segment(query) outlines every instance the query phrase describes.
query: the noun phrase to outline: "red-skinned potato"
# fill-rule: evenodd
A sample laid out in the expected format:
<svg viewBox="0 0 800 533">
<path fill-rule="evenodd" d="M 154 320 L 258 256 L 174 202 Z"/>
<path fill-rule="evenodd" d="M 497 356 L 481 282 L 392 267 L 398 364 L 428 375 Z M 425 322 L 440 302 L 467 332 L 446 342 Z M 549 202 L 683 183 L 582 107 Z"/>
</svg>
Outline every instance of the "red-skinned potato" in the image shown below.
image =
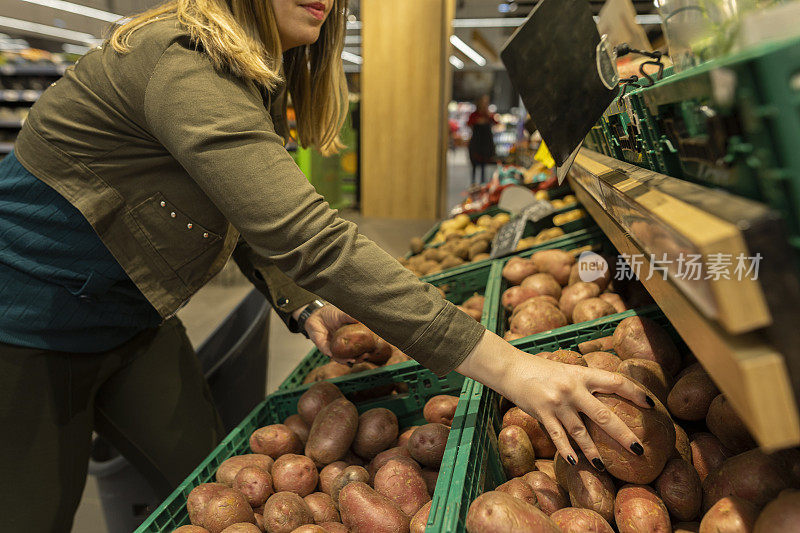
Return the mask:
<svg viewBox="0 0 800 533">
<path fill-rule="evenodd" d="M 600 292 L 598 286 L 592 283 L 582 282 L 577 282 L 573 284 L 565 287 L 559 300 L 559 307 L 569 321 L 574 322 L 573 317 L 573 312 L 576 306 L 580 301 L 597 297 Z"/>
<path fill-rule="evenodd" d="M 579 301 L 575 306 L 572 312 L 572 319 L 574 323 L 578 323 L 593 320 L 616 313 L 615 309 L 608 303 L 604 299 L 599 298 L 589 298 Z"/>
<path fill-rule="evenodd" d="M 221 533 L 261 533 L 261 529 L 255 524 L 249 523 L 238 523 L 232 525 L 225 528 Z"/>
<path fill-rule="evenodd" d="M 682 521 L 690 521 L 698 517 L 702 502 L 702 489 L 699 477 L 691 464 L 681 459 L 671 459 L 666 465 L 654 484 L 664 504 L 672 516 Z"/>
<path fill-rule="evenodd" d="M 556 448 L 549 435 L 540 423 L 540 422 L 517 407 L 513 407 L 507 411 L 503 417 L 502 423 L 502 427 L 513 425 L 521 427 L 527 434 L 531 442 L 536 457 L 552 457 L 556 452 Z"/>
<path fill-rule="evenodd" d="M 326 522 L 339 522 L 340 516 L 337 507 L 330 495 L 322 492 L 314 492 L 304 497 L 304 500 L 311 511 L 316 524 L 320 524 Z"/>
<path fill-rule="evenodd" d="M 520 286 L 514 286 L 503 292 L 501 299 L 501 303 L 506 310 L 510 312 L 514 310 L 518 305 L 531 298 L 539 296 L 539 293 L 535 290 L 531 288 L 524 288 Z"/>
<path fill-rule="evenodd" d="M 274 424 L 257 429 L 253 432 L 250 438 L 250 446 L 253 452 L 269 456 L 273 459 L 276 459 L 282 455 L 290 453 L 302 453 L 303 445 L 298 436 L 288 427 L 282 424 Z"/>
<path fill-rule="evenodd" d="M 278 458 L 273 465 L 272 470 L 273 485 L 276 492 L 294 492 L 302 498 L 312 493 L 318 484 L 318 473 L 313 461 L 306 456 L 294 454 L 287 454 Z"/>
<path fill-rule="evenodd" d="M 374 489 L 396 504 L 409 518 L 413 517 L 420 508 L 431 499 L 420 468 L 414 461 L 405 458 L 401 459 L 391 459 L 375 474 L 374 483 Z"/>
<path fill-rule="evenodd" d="M 255 453 L 257 454 L 247 454 L 231 457 L 222 462 L 216 471 L 216 481 L 227 485 L 231 485 L 238 471 L 247 466 L 251 466 L 259 468 L 270 473 L 274 460 L 266 455 Z"/>
<path fill-rule="evenodd" d="M 351 367 L 332 361 L 312 370 L 304 380 L 303 384 L 316 382 L 320 382 L 351 374 Z"/>
<path fill-rule="evenodd" d="M 339 522 L 327 522 L 319 524 L 327 533 L 350 533 L 350 530 L 343 524 Z"/>
<path fill-rule="evenodd" d="M 699 533 L 700 522 L 680 522 L 673 525 L 673 533 Z"/>
<path fill-rule="evenodd" d="M 323 466 L 341 459 L 346 455 L 356 435 L 359 415 L 354 405 L 346 399 L 340 398 L 325 406 L 315 418 L 310 431 L 308 441 L 305 448 L 305 455 L 309 457 L 319 466 Z"/>
<path fill-rule="evenodd" d="M 395 347 L 393 347 L 391 356 L 386 362 L 385 366 L 389 366 L 412 360 L 411 358 L 401 351 Z"/>
<path fill-rule="evenodd" d="M 403 457 L 411 459 L 411 455 L 406 446 L 399 446 L 397 447 L 390 448 L 376 455 L 369 463 L 366 468 L 370 477 L 370 482 L 374 477 L 376 472 L 390 460 L 394 458 Z"/>
<path fill-rule="evenodd" d="M 548 295 L 557 300 L 561 295 L 562 290 L 561 286 L 551 274 L 547 273 L 539 273 L 526 277 L 521 283 L 520 287 L 533 289 L 541 295 Z"/>
<path fill-rule="evenodd" d="M 458 403 L 458 398 L 450 395 L 437 395 L 427 401 L 423 409 L 423 415 L 426 421 L 430 423 L 440 423 L 450 427 L 452 423 Z"/>
<path fill-rule="evenodd" d="M 349 465 L 343 461 L 337 461 L 328 465 L 327 465 L 319 471 L 319 487 L 322 492 L 330 495 L 333 485 L 333 483 L 337 476 Z"/>
<path fill-rule="evenodd" d="M 730 403 L 724 395 L 720 394 L 711 401 L 706 418 L 706 423 L 709 429 L 720 441 L 727 449 L 736 454 L 749 450 L 755 447 L 756 443 L 742 421 L 736 413 Z"/>
<path fill-rule="evenodd" d="M 542 303 L 546 303 L 558 308 L 558 300 L 552 296 L 546 295 L 540 295 L 528 299 L 524 301 L 514 308 L 511 315 L 509 320 L 513 319 L 517 314 L 523 311 L 530 306 L 536 306 Z"/>
<path fill-rule="evenodd" d="M 557 511 L 550 516 L 551 520 L 561 529 L 562 533 L 613 533 L 613 530 L 609 524 L 604 518 L 594 511 L 586 509 L 571 507 L 567 507 Z"/>
<path fill-rule="evenodd" d="M 536 469 L 541 472 L 545 473 L 549 477 L 555 481 L 557 481 L 554 468 L 554 461 L 550 459 L 537 459 L 535 462 Z M 560 488 L 565 488 L 564 486 Z"/>
<path fill-rule="evenodd" d="M 546 515 L 550 516 L 555 512 L 569 505 L 569 498 L 567 492 L 552 478 L 547 473 L 540 471 L 533 471 L 524 475 L 522 479 L 530 486 L 534 493 L 539 507 Z"/>
<path fill-rule="evenodd" d="M 537 252 L 532 255 L 531 259 L 539 272 L 543 272 L 551 274 L 559 284 L 563 286 L 568 283 L 572 265 L 575 263 L 575 258 L 571 253 L 557 249 L 551 249 Z"/>
<path fill-rule="evenodd" d="M 780 493 L 778 497 L 767 505 L 760 514 L 755 524 L 754 533 L 771 533 L 776 532 L 795 533 L 800 530 L 800 491 L 790 489 Z"/>
<path fill-rule="evenodd" d="M 612 372 L 615 372 L 622 362 L 617 356 L 611 353 L 603 351 L 593 351 L 583 355 L 583 358 L 589 368 L 595 368 Z"/>
<path fill-rule="evenodd" d="M 409 531 L 410 519 L 396 504 L 364 483 L 356 482 L 349 484 L 342 489 L 339 501 L 340 514 L 344 525 L 349 528 L 351 533 L 404 533 Z"/>
<path fill-rule="evenodd" d="M 703 517 L 699 529 L 699 533 L 752 533 L 758 516 L 758 510 L 756 506 L 746 500 L 733 496 L 728 496 L 716 502 Z M 769 533 L 781 531 L 790 531 L 788 530 L 773 530 Z"/>
<path fill-rule="evenodd" d="M 433 496 L 438 479 L 439 474 L 439 470 L 437 470 L 426 468 L 422 468 L 422 476 L 426 484 L 427 489 L 429 496 Z"/>
<path fill-rule="evenodd" d="M 613 336 L 604 337 L 583 342 L 578 345 L 578 351 L 585 355 L 592 352 L 608 352 L 609 350 L 613 350 Z"/>
<path fill-rule="evenodd" d="M 209 500 L 227 486 L 221 483 L 204 483 L 192 489 L 187 498 L 187 510 L 190 520 L 193 525 L 198 525 L 203 523 L 204 513 Z"/>
<path fill-rule="evenodd" d="M 330 345 L 333 358 L 339 360 L 346 360 L 351 359 L 362 360 L 366 354 L 375 351 L 377 347 L 377 338 L 373 332 L 363 324 L 357 323 L 343 326 L 335 331 L 332 336 Z"/>
<path fill-rule="evenodd" d="M 436 468 L 440 466 L 449 433 L 449 428 L 442 424 L 430 423 L 419 427 L 414 431 L 409 440 L 407 446 L 412 458 L 424 466 Z"/>
<path fill-rule="evenodd" d="M 430 501 L 417 511 L 417 513 L 411 518 L 410 529 L 410 533 L 424 533 L 427 525 L 431 508 L 432 502 Z"/>
<path fill-rule="evenodd" d="M 561 533 L 560 529 L 541 511 L 536 507 L 505 493 L 496 491 L 490 491 L 481 495 L 472 502 L 467 514 L 465 524 L 468 533 L 509 533 L 514 532 Z"/>
<path fill-rule="evenodd" d="M 515 333 L 509 330 L 503 335 L 503 339 L 507 341 L 507 342 L 511 342 L 525 337 L 526 336 L 518 333 Z"/>
<path fill-rule="evenodd" d="M 319 412 L 326 406 L 332 402 L 343 397 L 343 395 L 337 387 L 331 383 L 325 382 L 320 382 L 313 385 L 299 397 L 297 407 L 298 413 L 302 420 L 310 427 Z"/>
<path fill-rule="evenodd" d="M 384 408 L 373 408 L 363 413 L 359 416 L 356 434 L 352 446 L 353 451 L 362 458 L 369 460 L 392 445 L 398 437 L 399 429 L 397 418 L 393 412 Z"/>
<path fill-rule="evenodd" d="M 485 303 L 485 297 L 476 293 L 472 296 L 462 303 L 462 306 L 468 309 L 472 309 L 482 313 Z"/>
<path fill-rule="evenodd" d="M 666 405 L 673 416 L 681 420 L 698 421 L 706 418 L 710 405 L 719 393 L 717 388 L 707 373 L 701 370 L 687 373 L 677 380 L 667 399 Z"/>
<path fill-rule="evenodd" d="M 304 446 L 307 440 L 310 428 L 297 413 L 289 416 L 284 420 L 283 424 L 290 428 L 298 437 Z"/>
<path fill-rule="evenodd" d="M 665 403 L 669 393 L 672 380 L 659 364 L 651 360 L 639 359 L 627 359 L 620 364 L 616 371 L 639 383 L 652 393 L 661 403 Z"/>
<path fill-rule="evenodd" d="M 185 525 L 177 528 L 171 533 L 208 533 L 208 530 L 202 527 L 194 525 Z"/>
<path fill-rule="evenodd" d="M 274 493 L 271 474 L 257 467 L 243 467 L 237 474 L 233 482 L 233 488 L 237 490 L 243 494 L 251 507 L 257 507 L 264 504 L 268 498 Z"/>
<path fill-rule="evenodd" d="M 313 514 L 304 499 L 292 492 L 277 492 L 270 497 L 265 504 L 263 514 L 266 530 L 270 533 L 290 533 L 300 526 L 307 524 L 314 524 Z"/>
<path fill-rule="evenodd" d="M 339 496 L 342 489 L 349 484 L 359 482 L 366 483 L 370 480 L 369 473 L 363 467 L 352 465 L 344 469 L 335 479 L 332 484 L 330 496 L 337 505 L 339 504 Z"/>
<path fill-rule="evenodd" d="M 539 301 L 535 303 L 527 306 L 522 310 L 514 315 L 510 322 L 510 332 L 525 336 L 552 330 L 567 325 L 567 320 L 563 313 L 556 307 L 543 301 Z"/>
<path fill-rule="evenodd" d="M 623 319 L 618 325 L 614 332 L 614 352 L 623 360 L 635 358 L 652 360 L 660 364 L 668 374 L 673 376 L 679 371 L 681 360 L 677 349 L 668 334 L 657 324 L 648 318 L 636 316 Z"/>
<path fill-rule="evenodd" d="M 213 493 L 202 511 L 202 519 L 197 525 L 204 527 L 211 533 L 220 533 L 226 528 L 235 524 L 248 522 L 255 524 L 254 512 L 243 495 L 237 490 L 226 487 Z"/>
<path fill-rule="evenodd" d="M 503 492 L 512 496 L 517 499 L 524 501 L 529 504 L 537 506 L 537 498 L 531 486 L 524 481 L 520 476 L 509 480 L 498 486 L 495 490 L 499 492 Z"/>
<path fill-rule="evenodd" d="M 664 407 L 656 399 L 654 408 L 641 408 L 631 402 L 616 395 L 596 394 L 596 397 L 624 422 L 628 425 L 640 441 L 644 449 L 644 454 L 639 456 L 612 438 L 592 420 L 583 415 L 586 427 L 598 450 L 599 454 L 609 473 L 619 479 L 630 483 L 645 484 L 652 482 L 660 473 L 673 451 L 675 444 L 675 432 L 673 423 Z"/>
<path fill-rule="evenodd" d="M 460 305 L 455 306 L 463 312 L 475 320 L 480 322 L 482 318 L 482 312 L 478 310 L 464 307 Z"/>
<path fill-rule="evenodd" d="M 698 474 L 702 482 L 711 473 L 719 469 L 722 465 L 732 454 L 719 440 L 717 437 L 710 433 L 698 433 L 693 435 L 690 441 L 690 445 L 692 457 L 692 463 Z"/>
<path fill-rule="evenodd" d="M 406 447 L 409 440 L 414 431 L 418 426 L 411 426 L 403 429 L 399 435 L 395 446 L 400 447 Z"/>
<path fill-rule="evenodd" d="M 759 509 L 785 489 L 791 487 L 791 474 L 785 468 L 785 464 L 776 457 L 765 454 L 758 449 L 754 449 L 727 459 L 718 470 L 709 474 L 703 482 L 703 506 L 707 509 L 725 496 L 736 496 L 754 504 Z"/>
<path fill-rule="evenodd" d="M 594 510 L 610 523 L 614 521 L 614 502 L 615 490 L 614 481 L 608 473 L 599 471 L 592 466 L 582 454 L 575 466 L 570 464 L 558 453 L 555 457 L 554 466 L 555 473 L 558 483 L 567 490 L 572 506 Z"/>
<path fill-rule="evenodd" d="M 306 524 L 295 529 L 290 533 L 328 533 L 324 528 L 318 525 L 312 524 Z"/>
<path fill-rule="evenodd" d="M 614 308 L 615 313 L 620 313 L 624 312 L 628 310 L 628 308 L 619 294 L 611 292 L 601 293 L 599 297 L 600 298 L 609 304 Z"/>
<path fill-rule="evenodd" d="M 510 425 L 501 429 L 498 435 L 498 448 L 502 465 L 506 474 L 510 478 L 516 478 L 534 470 L 535 468 L 535 456 L 533 448 L 527 433 L 519 426 Z"/>
<path fill-rule="evenodd" d="M 640 533 L 644 532 L 657 533 L 671 533 L 672 529 L 669 515 L 665 506 L 653 489 L 647 486 L 629 484 L 620 488 L 615 498 L 614 513 L 615 519 L 619 533 Z"/>
<path fill-rule="evenodd" d="M 557 350 L 553 352 L 541 352 L 535 355 L 560 363 L 581 366 L 588 366 L 588 365 L 582 356 L 577 352 L 569 350 Z"/>
<path fill-rule="evenodd" d="M 537 269 L 533 261 L 517 257 L 512 257 L 505 265 L 502 270 L 502 275 L 507 281 L 513 285 L 518 285 L 527 277 L 536 273 Z"/>
</svg>

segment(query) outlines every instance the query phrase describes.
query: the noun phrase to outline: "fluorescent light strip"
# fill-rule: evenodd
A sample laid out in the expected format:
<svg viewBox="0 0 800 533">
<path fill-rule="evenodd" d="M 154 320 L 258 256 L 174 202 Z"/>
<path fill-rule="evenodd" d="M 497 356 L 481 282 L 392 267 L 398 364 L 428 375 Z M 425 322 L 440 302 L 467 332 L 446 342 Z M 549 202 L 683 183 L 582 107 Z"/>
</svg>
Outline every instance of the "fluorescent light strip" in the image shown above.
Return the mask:
<svg viewBox="0 0 800 533">
<path fill-rule="evenodd" d="M 359 44 L 363 41 L 361 35 L 355 34 L 357 35 L 346 35 L 345 38 L 345 45 Z"/>
<path fill-rule="evenodd" d="M 356 21 L 350 22 L 352 21 L 347 21 L 346 25 L 346 29 L 350 30 L 351 29 L 356 30 L 360 30 L 362 26 L 362 22 L 360 21 Z"/>
<path fill-rule="evenodd" d="M 341 56 L 343 60 L 348 61 L 352 63 L 359 64 L 359 65 L 363 63 L 363 59 L 362 57 L 347 51 L 343 50 Z"/>
<path fill-rule="evenodd" d="M 472 60 L 480 66 L 486 66 L 486 59 L 457 36 L 451 34 L 450 39 L 450 43 L 466 55 Z"/>
<path fill-rule="evenodd" d="M 58 38 L 70 41 L 74 41 L 93 46 L 100 44 L 103 41 L 90 34 L 40 24 L 27 21 L 0 16 L 0 27 L 9 28 Z"/>
<path fill-rule="evenodd" d="M 452 23 L 452 28 L 490 28 L 517 27 L 523 23 L 528 18 L 524 17 L 500 17 L 496 18 L 474 18 L 454 19 Z M 636 15 L 635 22 L 643 25 L 650 24 L 660 24 L 662 20 L 659 14 L 645 14 L 641 15 Z M 594 17 L 596 22 L 598 17 Z"/>
<path fill-rule="evenodd" d="M 123 18 L 123 16 L 78 4 L 61 0 L 22 0 L 22 1 L 51 8 L 109 22 L 116 22 Z"/>
<path fill-rule="evenodd" d="M 451 65 L 460 70 L 464 68 L 465 65 L 463 61 L 458 58 L 458 57 L 452 55 L 449 57 L 449 61 Z"/>
</svg>

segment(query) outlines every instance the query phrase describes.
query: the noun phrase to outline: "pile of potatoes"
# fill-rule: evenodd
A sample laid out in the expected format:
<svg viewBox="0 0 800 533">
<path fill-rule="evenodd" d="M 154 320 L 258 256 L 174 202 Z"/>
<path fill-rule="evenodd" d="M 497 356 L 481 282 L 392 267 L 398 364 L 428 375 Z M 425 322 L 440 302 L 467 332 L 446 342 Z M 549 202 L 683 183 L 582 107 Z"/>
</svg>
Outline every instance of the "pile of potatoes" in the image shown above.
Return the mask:
<svg viewBox="0 0 800 533">
<path fill-rule="evenodd" d="M 800 531 L 800 475 L 800 449 L 791 449 L 769 454 L 761 452 L 732 407 L 691 353 L 683 359 L 667 333 L 656 323 L 643 317 L 629 317 L 620 322 L 612 336 L 579 344 L 578 351 L 560 350 L 535 355 L 564 363 L 592 367 L 620 373 L 638 382 L 649 391 L 655 407 L 646 410 L 615 395 L 595 394 L 632 429 L 644 446 L 640 456 L 616 442 L 585 416 L 583 422 L 596 445 L 605 468 L 597 469 L 581 454 L 574 465 L 561 457 L 539 421 L 507 403 L 498 440 L 500 459 L 509 481 L 478 497 L 469 508 L 466 523 L 468 533 L 530 532 L 593 533 L 672 533 L 772 533 Z"/>
<path fill-rule="evenodd" d="M 250 437 L 251 454 L 238 455 L 225 460 L 216 471 L 216 482 L 201 484 L 193 489 L 186 500 L 191 525 L 178 527 L 173 533 L 372 533 L 382 531 L 394 533 L 423 532 L 430 512 L 431 500 L 458 399 L 447 395 L 433 396 L 422 409 L 427 424 L 400 429 L 396 414 L 386 408 L 373 408 L 359 415 L 355 406 L 332 383 L 322 382 L 314 385 L 299 398 L 297 414 L 289 416 L 283 423 L 259 428 Z"/>
</svg>

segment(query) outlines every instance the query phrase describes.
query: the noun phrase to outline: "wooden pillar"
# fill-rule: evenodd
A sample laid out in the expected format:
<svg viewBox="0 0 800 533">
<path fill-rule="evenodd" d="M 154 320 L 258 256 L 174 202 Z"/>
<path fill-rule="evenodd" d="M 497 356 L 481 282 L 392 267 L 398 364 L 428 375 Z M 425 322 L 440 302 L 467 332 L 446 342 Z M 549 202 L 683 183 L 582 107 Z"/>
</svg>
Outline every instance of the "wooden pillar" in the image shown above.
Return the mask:
<svg viewBox="0 0 800 533">
<path fill-rule="evenodd" d="M 363 58 L 361 86 L 361 209 L 364 216 L 403 219 L 436 219 L 442 217 L 446 193 L 447 107 L 451 92 L 451 80 L 449 60 L 451 27 L 455 9 L 454 0 L 361 0 Z"/>
</svg>

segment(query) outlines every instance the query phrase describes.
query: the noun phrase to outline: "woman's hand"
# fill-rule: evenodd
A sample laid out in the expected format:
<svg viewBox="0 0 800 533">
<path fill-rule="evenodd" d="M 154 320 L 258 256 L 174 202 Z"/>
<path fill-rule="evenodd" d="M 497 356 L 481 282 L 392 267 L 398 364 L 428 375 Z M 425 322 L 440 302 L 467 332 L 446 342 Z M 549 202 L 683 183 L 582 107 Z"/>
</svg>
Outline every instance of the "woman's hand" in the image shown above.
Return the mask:
<svg viewBox="0 0 800 533">
<path fill-rule="evenodd" d="M 591 419 L 622 445 L 640 456 L 643 452 L 641 442 L 624 422 L 594 396 L 595 392 L 615 394 L 629 400 L 643 408 L 653 407 L 653 402 L 642 389 L 621 375 L 596 369 L 559 363 L 522 352 L 488 331 L 470 355 L 456 370 L 461 373 L 483 383 L 503 395 L 527 413 L 537 418 L 548 432 L 559 452 L 568 461 L 574 464 L 578 457 L 569 440 L 573 438 L 587 458 L 597 467 L 603 467 L 598 451 L 583 423 L 580 412 Z"/>
<path fill-rule="evenodd" d="M 331 340 L 334 332 L 344 325 L 356 323 L 357 321 L 333 305 L 326 304 L 312 313 L 305 322 L 305 328 L 310 339 L 325 356 L 332 357 L 331 348 Z M 295 313 L 299 315 L 302 309 Z"/>
</svg>

